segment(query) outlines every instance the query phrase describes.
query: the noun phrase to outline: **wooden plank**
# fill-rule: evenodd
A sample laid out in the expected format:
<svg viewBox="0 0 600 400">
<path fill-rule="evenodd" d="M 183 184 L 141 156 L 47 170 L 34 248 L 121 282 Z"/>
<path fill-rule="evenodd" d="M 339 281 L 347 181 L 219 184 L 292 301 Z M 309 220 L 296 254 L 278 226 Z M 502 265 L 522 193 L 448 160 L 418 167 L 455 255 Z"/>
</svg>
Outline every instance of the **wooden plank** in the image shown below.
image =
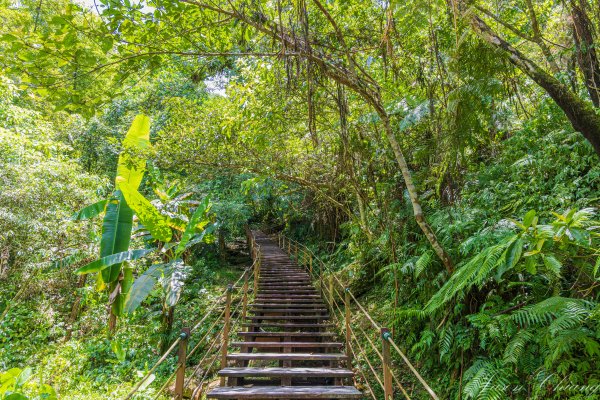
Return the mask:
<svg viewBox="0 0 600 400">
<path fill-rule="evenodd" d="M 343 368 L 318 368 L 296 367 L 283 368 L 279 367 L 268 367 L 264 368 L 250 367 L 243 367 L 239 368 L 231 367 L 223 369 L 218 372 L 219 376 L 234 377 L 317 377 L 338 377 L 342 378 L 355 376 L 354 375 L 353 371 Z"/>
<path fill-rule="evenodd" d="M 227 355 L 228 360 L 267 360 L 286 361 L 343 361 L 347 359 L 347 355 L 340 353 L 273 353 L 243 353 L 232 353 Z"/>
<path fill-rule="evenodd" d="M 339 342 L 280 342 L 270 342 L 252 341 L 247 342 L 232 342 L 230 346 L 237 347 L 244 347 L 275 348 L 289 347 L 300 348 L 340 348 L 344 345 Z"/>
<path fill-rule="evenodd" d="M 238 332 L 239 337 L 240 336 L 268 337 L 315 337 L 313 338 L 322 337 L 334 337 L 336 334 L 329 332 Z"/>
<path fill-rule="evenodd" d="M 333 324 L 328 324 L 306 323 L 247 323 L 243 323 L 242 326 L 245 327 L 280 328 L 292 329 L 303 328 L 330 328 L 334 326 Z"/>
<path fill-rule="evenodd" d="M 248 388 L 242 387 L 219 387 L 214 389 L 207 394 L 207 398 L 222 399 L 238 399 L 242 400 L 247 399 L 359 399 L 363 397 L 362 393 L 352 386 L 256 386 Z"/>
<path fill-rule="evenodd" d="M 321 309 L 326 309 L 323 304 L 320 308 L 318 304 L 310 303 L 293 303 L 295 304 L 284 303 L 280 304 L 276 303 L 254 303 L 250 305 L 251 307 L 268 308 L 299 308 L 312 310 Z"/>
<path fill-rule="evenodd" d="M 273 316 L 270 315 L 266 316 L 249 316 L 245 318 L 248 320 L 253 320 L 251 321 L 260 320 L 287 320 L 291 321 L 298 320 L 324 320 L 329 319 L 329 315 L 304 315 L 282 316 Z"/>
<path fill-rule="evenodd" d="M 328 312 L 328 310 L 324 308 L 317 308 L 313 307 L 307 308 L 284 308 L 286 307 L 278 308 L 254 307 L 252 307 L 251 310 L 252 312 L 269 313 L 286 313 L 295 314 L 293 313 L 299 314 L 314 313 L 316 314 L 321 313 Z"/>
</svg>

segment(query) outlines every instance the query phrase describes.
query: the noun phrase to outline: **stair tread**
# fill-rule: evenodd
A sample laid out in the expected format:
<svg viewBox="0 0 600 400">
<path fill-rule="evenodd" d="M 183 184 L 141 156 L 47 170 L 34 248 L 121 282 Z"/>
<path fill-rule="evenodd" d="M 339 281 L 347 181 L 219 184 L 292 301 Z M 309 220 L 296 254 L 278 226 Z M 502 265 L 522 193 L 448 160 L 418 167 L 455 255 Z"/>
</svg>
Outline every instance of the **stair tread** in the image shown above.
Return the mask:
<svg viewBox="0 0 600 400">
<path fill-rule="evenodd" d="M 215 388 L 207 394 L 207 398 L 224 399 L 294 399 L 300 398 L 343 399 L 361 399 L 362 393 L 352 386 L 268 386 L 240 387 L 232 387 L 224 386 Z"/>
<path fill-rule="evenodd" d="M 268 308 L 252 307 L 250 311 L 254 312 L 269 313 L 286 313 L 290 314 L 311 312 L 314 313 L 322 313 L 327 312 L 327 308 Z"/>
<path fill-rule="evenodd" d="M 286 303 L 253 303 L 248 305 L 251 307 L 272 308 L 303 308 L 311 310 L 319 308 L 319 306 L 312 303 L 296 303 L 292 304 Z M 320 308 L 325 309 L 324 305 L 320 307 Z"/>
<path fill-rule="evenodd" d="M 291 320 L 289 321 L 296 320 L 308 320 L 325 319 L 329 319 L 329 315 L 308 315 L 310 316 L 302 315 L 295 315 L 291 316 L 249 316 L 245 318 L 252 320 Z"/>
<path fill-rule="evenodd" d="M 289 376 L 296 377 L 351 377 L 355 374 L 351 370 L 343 368 L 327 368 L 323 367 L 319 368 L 305 367 L 266 367 L 262 368 L 258 367 L 228 367 L 221 370 L 217 373 L 221 376 L 244 377 L 285 377 Z"/>
<path fill-rule="evenodd" d="M 314 327 L 319 328 L 326 328 L 335 326 L 332 324 L 305 323 L 270 323 L 266 324 L 262 323 L 242 323 L 242 327 L 262 327 L 275 328 L 279 327 L 284 328 L 310 328 Z"/>
<path fill-rule="evenodd" d="M 251 336 L 272 337 L 281 336 L 302 337 L 332 337 L 336 334 L 329 332 L 238 332 L 238 336 Z"/>
<path fill-rule="evenodd" d="M 227 354 L 227 358 L 233 360 L 293 360 L 300 361 L 304 360 L 309 361 L 318 361 L 316 360 L 328 361 L 347 360 L 347 355 L 340 353 L 292 353 L 270 352 L 257 353 L 239 352 Z"/>
<path fill-rule="evenodd" d="M 271 342 L 251 341 L 246 342 L 232 342 L 230 346 L 237 347 L 247 346 L 250 347 L 287 347 L 308 348 L 331 347 L 335 348 L 344 346 L 341 342 L 290 342 L 292 341 L 284 342 L 279 341 L 277 342 Z"/>
</svg>

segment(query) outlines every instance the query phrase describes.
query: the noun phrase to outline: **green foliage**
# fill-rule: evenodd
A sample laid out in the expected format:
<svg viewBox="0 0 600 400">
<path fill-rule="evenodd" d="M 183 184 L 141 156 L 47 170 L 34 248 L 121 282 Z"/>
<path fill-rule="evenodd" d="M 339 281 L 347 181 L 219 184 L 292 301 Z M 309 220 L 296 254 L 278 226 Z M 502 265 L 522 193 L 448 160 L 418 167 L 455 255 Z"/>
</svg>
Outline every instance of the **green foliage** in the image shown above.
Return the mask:
<svg viewBox="0 0 600 400">
<path fill-rule="evenodd" d="M 139 250 L 130 250 L 118 253 L 112 254 L 108 256 L 103 257 L 84 266 L 80 268 L 75 271 L 76 274 L 85 274 L 98 272 L 102 271 L 108 267 L 128 261 L 136 260 L 140 258 L 145 256 L 154 251 L 154 249 L 143 249 Z"/>
<path fill-rule="evenodd" d="M 600 272 L 596 210 L 600 188 L 598 156 L 548 95 L 473 32 L 444 2 L 321 2 L 338 26 L 308 1 L 308 33 L 299 7 L 238 0 L 221 3 L 252 17 L 245 21 L 191 3 L 169 2 L 146 6 L 111 0 L 92 10 L 66 0 L 1 2 L 0 165 L 0 359 L 10 365 L 41 365 L 68 398 L 118 398 L 149 365 L 165 310 L 178 304 L 176 321 L 198 314 L 211 300 L 203 290 L 236 274 L 218 269 L 239 249 L 245 223 L 281 230 L 312 245 L 382 320 L 388 323 L 441 398 L 584 399 L 598 382 L 598 280 Z M 493 9 L 483 1 L 467 4 L 475 12 L 517 48 L 570 86 L 574 96 L 587 103 L 589 95 L 573 36 L 572 2 L 509 2 Z M 457 267 L 452 275 L 445 270 L 418 226 L 404 180 L 374 107 L 365 101 L 365 94 L 381 101 L 413 176 L 426 218 Z M 291 48 L 251 25 L 264 20 L 266 30 L 281 20 L 297 47 L 310 40 L 312 63 L 301 54 L 284 56 Z M 100 328 L 108 301 L 124 323 L 109 342 Z M 98 292 L 75 271 L 98 271 L 109 291 Z M 224 76 L 225 96 L 206 89 Z M 597 32 L 600 21 L 590 8 L 591 32 Z M 259 53 L 261 57 L 227 57 L 228 53 Z M 81 301 L 80 317 L 70 317 L 76 302 Z M 338 82 L 327 72 L 339 65 Z M 158 381 L 168 374 L 167 367 L 154 375 Z M 413 398 L 428 398 L 416 386 Z M 358 76 L 364 79 L 353 86 L 346 84 Z"/>
<path fill-rule="evenodd" d="M 29 367 L 22 370 L 18 368 L 13 368 L 3 372 L 0 370 L 0 399 L 5 400 L 54 400 L 58 399 L 56 392 L 52 387 L 46 384 L 37 383 L 33 382 L 32 377 L 33 371 Z"/>
</svg>

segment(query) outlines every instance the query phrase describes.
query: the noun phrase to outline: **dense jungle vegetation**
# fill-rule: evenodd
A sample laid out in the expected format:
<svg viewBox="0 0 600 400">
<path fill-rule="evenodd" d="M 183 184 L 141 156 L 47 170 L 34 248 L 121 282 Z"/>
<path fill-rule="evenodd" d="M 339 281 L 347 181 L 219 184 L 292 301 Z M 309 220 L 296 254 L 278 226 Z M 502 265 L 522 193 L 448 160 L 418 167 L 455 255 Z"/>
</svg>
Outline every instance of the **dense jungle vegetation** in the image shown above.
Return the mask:
<svg viewBox="0 0 600 400">
<path fill-rule="evenodd" d="M 409 0 L 405 1 L 323 0 L 87 0 L 0 0 L 0 399 L 122 399 L 184 325 L 200 316 L 227 283 L 236 279 L 250 260 L 244 247 L 244 225 L 282 232 L 308 245 L 345 278 L 373 315 L 393 329 L 394 337 L 442 399 L 600 399 L 600 97 L 600 3 L 595 0 Z M 152 398 L 175 363 L 174 358 L 158 370 L 139 398 Z M 412 376 L 407 372 L 402 381 L 411 387 Z M 428 398 L 415 387 L 414 399 Z"/>
</svg>

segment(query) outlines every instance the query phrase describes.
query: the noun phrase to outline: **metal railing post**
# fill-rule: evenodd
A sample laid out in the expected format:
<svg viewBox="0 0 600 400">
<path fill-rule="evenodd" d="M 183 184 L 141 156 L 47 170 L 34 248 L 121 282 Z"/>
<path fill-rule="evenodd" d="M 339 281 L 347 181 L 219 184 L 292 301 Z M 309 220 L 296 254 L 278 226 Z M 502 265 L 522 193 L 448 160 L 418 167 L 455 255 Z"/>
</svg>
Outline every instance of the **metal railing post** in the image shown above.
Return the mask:
<svg viewBox="0 0 600 400">
<path fill-rule="evenodd" d="M 350 298 L 349 288 L 345 288 L 344 298 L 345 314 L 345 328 L 346 354 L 347 358 L 348 369 L 352 369 L 352 357 L 351 338 L 352 340 L 351 321 Z"/>
<path fill-rule="evenodd" d="M 231 301 L 231 294 L 233 290 L 233 285 L 229 284 L 227 288 L 224 321 L 224 325 L 222 333 L 221 361 L 221 369 L 226 368 L 227 366 L 228 340 L 229 338 L 230 321 Z M 220 385 L 223 386 L 225 385 L 225 377 L 220 377 Z"/>
<path fill-rule="evenodd" d="M 391 360 L 389 339 L 391 338 L 391 334 L 388 328 L 381 328 L 382 351 L 383 361 L 384 388 L 384 400 L 393 400 L 393 393 L 391 365 Z"/>
<path fill-rule="evenodd" d="M 178 351 L 178 362 L 179 366 L 176 373 L 175 392 L 175 399 L 183 399 L 184 384 L 185 378 L 185 370 L 186 366 L 187 350 L 188 340 L 190 336 L 190 328 L 187 327 L 182 329 L 182 331 L 180 335 L 180 339 Z"/>
</svg>

